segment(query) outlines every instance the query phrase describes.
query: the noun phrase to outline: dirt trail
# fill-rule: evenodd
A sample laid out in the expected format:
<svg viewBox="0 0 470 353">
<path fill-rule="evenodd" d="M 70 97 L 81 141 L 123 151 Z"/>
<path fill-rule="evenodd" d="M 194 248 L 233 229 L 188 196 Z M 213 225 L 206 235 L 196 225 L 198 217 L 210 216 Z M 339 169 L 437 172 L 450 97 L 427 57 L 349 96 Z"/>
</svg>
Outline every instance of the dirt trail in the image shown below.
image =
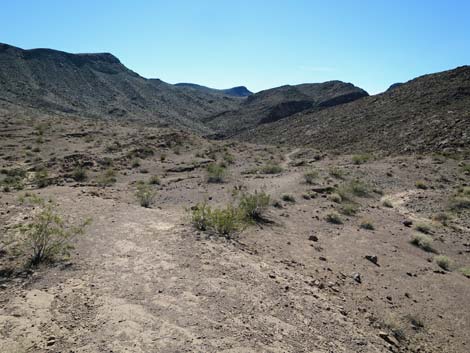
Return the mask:
<svg viewBox="0 0 470 353">
<path fill-rule="evenodd" d="M 288 167 L 290 162 L 292 162 L 292 158 L 291 157 L 300 151 L 300 148 L 297 148 L 284 155 L 284 159 L 281 164 L 281 167 L 285 169 L 286 168 Z"/>
</svg>

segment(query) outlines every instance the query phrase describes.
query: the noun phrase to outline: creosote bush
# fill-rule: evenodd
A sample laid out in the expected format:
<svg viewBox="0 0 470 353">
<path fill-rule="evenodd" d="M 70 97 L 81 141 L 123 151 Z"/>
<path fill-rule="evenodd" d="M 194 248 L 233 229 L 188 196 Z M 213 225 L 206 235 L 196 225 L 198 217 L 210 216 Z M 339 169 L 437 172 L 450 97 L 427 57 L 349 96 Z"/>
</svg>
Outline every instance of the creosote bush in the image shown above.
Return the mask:
<svg viewBox="0 0 470 353">
<path fill-rule="evenodd" d="M 326 218 L 327 222 L 334 224 L 342 224 L 343 222 L 339 214 L 335 213 L 330 213 L 326 215 Z"/>
<path fill-rule="evenodd" d="M 191 209 L 191 219 L 192 223 L 196 229 L 229 239 L 231 239 L 235 234 L 243 229 L 244 222 L 243 221 L 243 216 L 239 209 L 229 205 L 224 208 L 213 208 L 205 203 L 200 203 Z"/>
<path fill-rule="evenodd" d="M 447 271 L 451 268 L 450 267 L 451 262 L 449 258 L 447 256 L 443 255 L 439 255 L 434 258 L 434 259 L 438 266 Z"/>
<path fill-rule="evenodd" d="M 304 174 L 304 179 L 307 184 L 314 184 L 316 179 L 318 178 L 318 172 L 314 170 L 310 170 Z"/>
<path fill-rule="evenodd" d="M 264 192 L 255 191 L 254 194 L 245 193 L 241 195 L 239 203 L 239 207 L 246 220 L 253 222 L 259 221 L 263 219 L 263 214 L 269 205 L 271 200 L 270 196 Z"/>
<path fill-rule="evenodd" d="M 113 184 L 117 181 L 116 176 L 116 172 L 111 168 L 110 168 L 106 170 L 98 177 L 97 181 L 98 185 L 103 186 L 109 186 Z"/>
<path fill-rule="evenodd" d="M 371 158 L 372 157 L 368 154 L 357 154 L 359 155 L 354 155 L 352 158 L 352 162 L 357 165 L 363 164 L 370 160 Z"/>
<path fill-rule="evenodd" d="M 48 172 L 46 169 L 42 169 L 34 173 L 34 182 L 38 188 L 42 188 L 46 187 L 50 184 L 50 180 L 48 178 Z"/>
<path fill-rule="evenodd" d="M 210 206 L 205 202 L 195 205 L 190 211 L 192 224 L 196 229 L 227 238 L 233 238 L 236 234 L 244 229 L 247 224 L 263 220 L 263 215 L 270 203 L 271 199 L 269 195 L 262 191 L 260 192 L 256 191 L 252 194 L 248 193 L 242 193 L 236 206 L 231 204 L 221 208 L 214 208 Z"/>
<path fill-rule="evenodd" d="M 425 181 L 419 180 L 415 182 L 416 189 L 417 188 L 423 190 L 427 190 L 428 188 L 428 186 Z"/>
<path fill-rule="evenodd" d="M 374 230 L 375 228 L 372 222 L 368 220 L 363 220 L 360 225 L 360 228 L 367 230 Z"/>
<path fill-rule="evenodd" d="M 156 192 L 151 185 L 143 183 L 138 183 L 137 188 L 135 195 L 139 202 L 142 207 L 149 208 L 155 200 Z"/>
<path fill-rule="evenodd" d="M 151 176 L 148 182 L 150 183 L 148 184 L 155 185 L 159 185 L 161 184 L 161 180 L 160 180 L 159 176 L 153 175 L 155 176 Z"/>
<path fill-rule="evenodd" d="M 280 165 L 276 164 L 267 164 L 259 169 L 259 172 L 262 174 L 279 174 L 283 172 L 283 168 Z"/>
<path fill-rule="evenodd" d="M 296 200 L 295 199 L 293 195 L 287 194 L 285 194 L 281 196 L 281 199 L 286 202 L 295 203 Z"/>
<path fill-rule="evenodd" d="M 77 226 L 70 226 L 57 211 L 57 207 L 51 201 L 47 202 L 43 199 L 34 195 L 29 195 L 21 198 L 21 201 L 35 207 L 33 210 L 33 214 L 29 223 L 23 224 L 18 227 L 21 237 L 17 247 L 20 253 L 28 255 L 30 265 L 37 265 L 42 262 L 55 260 L 61 257 L 68 257 L 72 248 L 71 240 L 78 235 L 84 234 L 84 228 L 91 222 L 90 218 Z"/>
<path fill-rule="evenodd" d="M 72 172 L 72 179 L 73 179 L 78 182 L 83 181 L 85 181 L 87 178 L 86 169 L 85 169 L 82 167 L 76 167 Z"/>
<path fill-rule="evenodd" d="M 429 236 L 425 234 L 417 233 L 412 238 L 411 243 L 416 246 L 428 252 L 435 252 L 435 251 L 432 245 L 433 241 L 433 239 Z"/>
<path fill-rule="evenodd" d="M 207 166 L 207 181 L 210 183 L 223 183 L 226 175 L 226 170 L 223 166 L 213 163 L 212 163 Z"/>
</svg>

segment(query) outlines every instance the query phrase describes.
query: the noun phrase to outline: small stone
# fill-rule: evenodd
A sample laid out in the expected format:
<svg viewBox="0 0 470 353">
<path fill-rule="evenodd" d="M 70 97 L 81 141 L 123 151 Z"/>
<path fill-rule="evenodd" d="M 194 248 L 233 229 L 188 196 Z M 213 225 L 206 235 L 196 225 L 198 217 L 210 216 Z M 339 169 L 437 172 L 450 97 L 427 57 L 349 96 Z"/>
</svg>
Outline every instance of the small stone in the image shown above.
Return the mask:
<svg viewBox="0 0 470 353">
<path fill-rule="evenodd" d="M 362 283 L 362 281 L 360 273 L 355 273 L 352 275 L 352 279 L 353 278 L 355 282 L 360 283 Z"/>
<path fill-rule="evenodd" d="M 411 220 L 405 220 L 404 222 L 403 220 L 403 225 L 407 227 L 411 227 L 413 223 Z"/>
<path fill-rule="evenodd" d="M 308 239 L 310 241 L 316 242 L 318 241 L 318 237 L 315 235 L 310 235 Z"/>
<path fill-rule="evenodd" d="M 365 258 L 376 265 L 378 265 L 378 257 L 375 255 L 366 255 Z"/>
</svg>

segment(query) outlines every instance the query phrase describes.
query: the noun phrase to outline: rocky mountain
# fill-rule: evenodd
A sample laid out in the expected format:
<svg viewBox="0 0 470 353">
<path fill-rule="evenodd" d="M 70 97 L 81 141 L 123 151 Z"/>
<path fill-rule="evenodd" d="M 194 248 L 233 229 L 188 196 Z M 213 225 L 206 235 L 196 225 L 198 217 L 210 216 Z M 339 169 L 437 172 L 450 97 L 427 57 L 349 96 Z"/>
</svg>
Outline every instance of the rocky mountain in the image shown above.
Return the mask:
<svg viewBox="0 0 470 353">
<path fill-rule="evenodd" d="M 252 95 L 242 102 L 238 109 L 221 113 L 201 120 L 219 135 L 225 137 L 235 135 L 245 130 L 277 121 L 285 118 L 302 111 L 311 109 L 320 110 L 333 106 L 347 103 L 368 95 L 367 92 L 349 83 L 345 83 L 340 81 L 331 81 L 323 83 L 305 84 L 292 86 L 288 85 L 266 90 Z"/>
<path fill-rule="evenodd" d="M 178 83 L 174 85 L 178 87 L 183 87 L 191 89 L 202 92 L 210 93 L 215 94 L 220 94 L 229 96 L 240 97 L 247 97 L 253 94 L 252 92 L 248 90 L 245 86 L 240 86 L 234 87 L 227 89 L 215 89 L 200 85 L 191 83 Z"/>
<path fill-rule="evenodd" d="M 213 115 L 228 110 L 237 109 L 241 99 L 229 96 L 179 88 L 161 81 L 145 79 L 127 68 L 114 56 L 108 53 L 94 54 L 74 54 L 48 49 L 39 49 L 25 50 L 5 44 L 0 44 L 0 103 L 33 108 L 43 111 L 86 117 L 93 117 L 113 119 L 135 120 L 189 129 L 206 133 L 210 131 L 199 122 L 199 118 Z"/>
<path fill-rule="evenodd" d="M 362 98 L 355 101 L 321 110 L 311 109 L 269 124 L 260 125 L 239 135 L 240 138 L 260 142 L 278 143 L 283 142 L 292 144 L 346 152 L 355 151 L 384 151 L 389 153 L 442 151 L 451 150 L 464 150 L 470 148 L 470 66 L 464 66 L 451 70 L 422 76 L 397 86 L 381 94 Z"/>
</svg>

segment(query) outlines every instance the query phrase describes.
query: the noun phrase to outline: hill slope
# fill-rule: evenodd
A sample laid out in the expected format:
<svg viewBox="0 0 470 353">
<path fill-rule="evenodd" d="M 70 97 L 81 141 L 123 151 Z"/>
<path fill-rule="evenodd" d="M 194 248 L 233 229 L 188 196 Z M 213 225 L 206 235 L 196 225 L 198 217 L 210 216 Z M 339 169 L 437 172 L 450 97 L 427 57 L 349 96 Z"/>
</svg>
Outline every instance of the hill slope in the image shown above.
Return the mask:
<svg viewBox="0 0 470 353">
<path fill-rule="evenodd" d="M 419 77 L 376 96 L 365 97 L 359 100 L 320 111 L 314 110 L 305 111 L 285 119 L 244 132 L 239 137 L 243 139 L 273 143 L 280 142 L 287 142 L 298 145 L 307 145 L 324 149 L 334 149 L 339 151 L 382 150 L 390 153 L 453 150 L 470 147 L 470 66 L 464 66 L 448 71 Z"/>
<path fill-rule="evenodd" d="M 187 88 L 203 92 L 214 94 L 220 94 L 229 96 L 240 97 L 246 97 L 254 94 L 244 86 L 240 86 L 234 87 L 227 89 L 215 89 L 200 85 L 191 83 L 178 83 L 174 85 L 174 86 Z"/>
<path fill-rule="evenodd" d="M 208 126 L 222 136 L 231 136 L 244 130 L 252 128 L 258 125 L 273 122 L 307 109 L 315 109 L 320 110 L 330 106 L 346 103 L 368 95 L 365 91 L 349 83 L 345 83 L 340 81 L 330 81 L 330 82 L 310 84 L 304 84 L 293 86 L 287 85 L 259 92 L 250 96 L 240 105 L 239 109 L 222 113 L 202 120 Z"/>
<path fill-rule="evenodd" d="M 25 50 L 4 44 L 0 44 L 0 99 L 11 104 L 35 108 L 50 112 L 58 112 L 82 116 L 106 118 L 119 118 L 129 120 L 138 120 L 207 132 L 206 128 L 196 121 L 194 117 L 203 117 L 234 108 L 239 105 L 239 99 L 201 92 L 183 90 L 158 80 L 147 80 L 127 68 L 115 57 L 109 53 L 93 54 L 73 54 L 47 49 L 39 49 Z"/>
</svg>

